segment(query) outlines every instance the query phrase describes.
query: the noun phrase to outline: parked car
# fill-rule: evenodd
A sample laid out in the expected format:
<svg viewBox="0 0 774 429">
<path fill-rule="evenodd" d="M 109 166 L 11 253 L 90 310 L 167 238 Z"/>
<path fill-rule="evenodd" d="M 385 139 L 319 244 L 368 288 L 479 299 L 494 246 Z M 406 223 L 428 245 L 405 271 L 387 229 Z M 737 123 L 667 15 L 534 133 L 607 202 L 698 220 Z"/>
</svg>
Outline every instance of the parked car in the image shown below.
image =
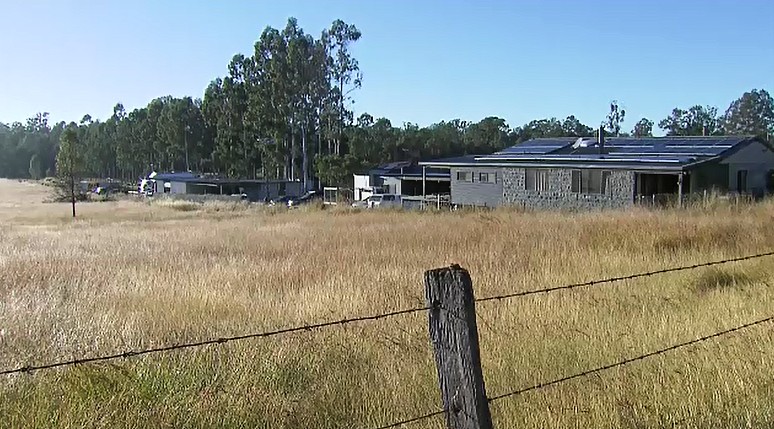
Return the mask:
<svg viewBox="0 0 774 429">
<path fill-rule="evenodd" d="M 370 196 L 366 198 L 365 199 L 353 202 L 351 205 L 354 208 L 369 208 L 369 203 L 371 200 L 371 196 Z"/>
<path fill-rule="evenodd" d="M 307 191 L 306 193 L 298 197 L 292 197 L 287 200 L 287 204 L 288 208 L 290 208 L 309 203 L 319 198 L 319 193 L 316 191 Z"/>
<path fill-rule="evenodd" d="M 402 207 L 402 199 L 400 195 L 388 194 L 374 194 L 368 198 L 368 208 L 379 208 L 398 207 Z"/>
<path fill-rule="evenodd" d="M 287 206 L 289 201 L 298 197 L 292 196 L 281 196 L 274 199 L 270 200 L 268 204 L 271 206 Z"/>
</svg>

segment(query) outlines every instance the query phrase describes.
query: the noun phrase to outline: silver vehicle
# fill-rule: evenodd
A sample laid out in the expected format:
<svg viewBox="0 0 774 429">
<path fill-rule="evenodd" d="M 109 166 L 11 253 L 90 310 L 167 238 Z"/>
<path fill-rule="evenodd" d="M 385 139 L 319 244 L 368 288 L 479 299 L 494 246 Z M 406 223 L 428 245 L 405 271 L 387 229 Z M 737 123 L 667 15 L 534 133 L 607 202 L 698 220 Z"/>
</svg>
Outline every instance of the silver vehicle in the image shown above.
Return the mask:
<svg viewBox="0 0 774 429">
<path fill-rule="evenodd" d="M 351 205 L 354 208 L 369 208 L 369 202 L 371 198 L 370 196 L 362 200 L 353 202 Z"/>
<path fill-rule="evenodd" d="M 402 200 L 400 195 L 390 194 L 374 194 L 368 198 L 368 208 L 379 208 L 398 207 L 402 207 Z"/>
</svg>

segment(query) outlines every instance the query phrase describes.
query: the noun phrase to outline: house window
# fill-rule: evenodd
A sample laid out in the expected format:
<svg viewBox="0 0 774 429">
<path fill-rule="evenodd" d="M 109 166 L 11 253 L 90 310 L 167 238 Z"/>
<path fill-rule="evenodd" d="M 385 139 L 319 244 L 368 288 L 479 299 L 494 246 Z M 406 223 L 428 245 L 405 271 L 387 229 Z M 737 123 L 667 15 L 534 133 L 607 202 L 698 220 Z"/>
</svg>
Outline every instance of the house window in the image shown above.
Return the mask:
<svg viewBox="0 0 774 429">
<path fill-rule="evenodd" d="M 496 173 L 479 173 L 479 182 L 484 183 L 496 183 Z"/>
<path fill-rule="evenodd" d="M 600 177 L 598 182 L 595 182 L 599 184 L 598 190 L 599 191 L 595 193 L 603 194 L 607 193 L 607 192 L 609 185 L 609 180 L 611 172 L 609 171 L 600 171 L 599 173 Z"/>
<path fill-rule="evenodd" d="M 571 192 L 576 193 L 580 193 L 581 183 L 581 171 L 579 170 L 572 170 L 571 173 Z"/>
<path fill-rule="evenodd" d="M 473 180 L 473 176 L 472 172 L 468 171 L 458 171 L 457 174 L 457 181 L 468 182 L 472 182 Z"/>
<path fill-rule="evenodd" d="M 745 193 L 747 190 L 747 177 L 748 171 L 746 170 L 738 170 L 737 173 L 737 192 L 740 193 Z"/>
<path fill-rule="evenodd" d="M 573 193 L 592 194 L 604 194 L 608 187 L 609 178 L 611 173 L 610 171 L 594 170 L 572 170 L 571 175 L 571 190 Z"/>
<path fill-rule="evenodd" d="M 547 191 L 549 187 L 549 171 L 544 169 L 525 169 L 525 190 L 532 191 Z"/>
</svg>

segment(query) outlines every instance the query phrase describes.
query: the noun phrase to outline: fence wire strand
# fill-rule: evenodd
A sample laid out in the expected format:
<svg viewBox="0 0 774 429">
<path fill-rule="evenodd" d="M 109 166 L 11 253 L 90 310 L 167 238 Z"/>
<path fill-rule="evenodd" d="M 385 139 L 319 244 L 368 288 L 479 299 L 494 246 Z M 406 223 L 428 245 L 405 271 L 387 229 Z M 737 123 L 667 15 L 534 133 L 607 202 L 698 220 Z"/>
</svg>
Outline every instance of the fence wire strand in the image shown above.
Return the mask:
<svg viewBox="0 0 774 429">
<path fill-rule="evenodd" d="M 672 351 L 733 333 L 748 328 L 769 322 L 774 321 L 774 315 L 766 318 L 698 338 L 648 353 L 632 358 L 625 359 L 620 361 L 550 381 L 541 383 L 514 391 L 488 398 L 489 402 L 526 393 L 532 391 L 541 389 L 568 381 L 623 366 Z"/>
<path fill-rule="evenodd" d="M 653 271 L 603 279 L 552 287 L 541 289 L 517 292 L 481 298 L 475 300 L 476 302 L 499 301 L 514 298 L 538 294 L 548 293 L 563 290 L 567 290 L 623 281 L 653 276 L 661 274 L 691 270 L 706 267 L 761 258 L 769 256 L 774 256 L 774 251 L 771 251 L 762 253 L 740 257 L 695 264 L 684 266 L 667 268 Z"/>
<path fill-rule="evenodd" d="M 260 338 L 264 338 L 303 331 L 310 331 L 323 328 L 357 322 L 377 320 L 396 316 L 430 310 L 431 307 L 418 307 L 374 315 L 351 318 L 294 327 L 258 333 L 254 333 L 181 344 L 164 346 L 136 351 L 126 351 L 102 356 L 69 360 L 39 365 L 26 366 L 0 371 L 0 375 L 8 375 L 18 373 L 29 373 L 33 371 L 44 370 L 68 366 L 133 357 L 150 354 L 217 344 L 222 344 L 233 341 Z"/>
<path fill-rule="evenodd" d="M 82 364 L 126 358 L 150 354 L 217 344 L 221 344 L 234 341 L 257 338 L 263 338 L 303 331 L 309 331 L 339 325 L 344 325 L 355 322 L 376 320 L 428 310 L 432 307 L 425 306 L 368 316 L 350 318 L 259 333 L 254 333 L 181 344 L 164 346 L 136 351 L 126 351 L 104 356 L 75 359 L 45 364 L 19 367 L 0 371 L 0 375 L 8 375 Z M 774 251 L 764 252 L 764 253 L 684 266 L 668 268 L 659 270 L 585 282 L 528 291 L 524 291 L 476 299 L 476 302 L 498 301 L 531 295 L 592 286 L 602 284 L 647 277 L 666 273 L 690 270 L 705 267 L 760 258 L 774 255 Z"/>
<path fill-rule="evenodd" d="M 433 412 L 429 413 L 416 417 L 410 419 L 404 420 L 387 425 L 379 427 L 375 429 L 387 429 L 394 428 L 424 420 L 445 414 L 447 410 L 440 410 Z"/>
<path fill-rule="evenodd" d="M 127 358 L 156 353 L 220 344 L 235 341 L 258 338 L 264 338 L 304 331 L 310 331 L 335 326 L 340 326 L 355 322 L 370 321 L 430 310 L 432 307 L 424 306 L 373 315 L 350 318 L 261 332 L 145 349 L 137 351 L 126 351 L 108 355 L 55 362 L 46 364 L 25 366 L 0 371 L 0 375 L 9 375 L 83 364 Z M 550 381 L 537 384 L 510 392 L 487 398 L 490 403 L 502 399 L 519 395 L 633 363 L 642 360 L 739 331 L 754 326 L 774 321 L 774 316 L 772 316 L 709 335 L 634 357 Z M 653 271 L 547 288 L 535 290 L 517 292 L 475 299 L 476 302 L 496 301 L 563 290 L 567 290 L 652 276 L 660 274 L 690 270 L 735 262 L 745 261 L 774 255 L 774 251 L 757 254 L 678 267 L 667 268 Z M 378 427 L 377 429 L 390 429 L 445 414 L 447 410 L 439 410 L 413 418 Z"/>
<path fill-rule="evenodd" d="M 613 363 L 550 381 L 544 382 L 514 391 L 487 398 L 489 403 L 506 398 L 515 396 L 541 389 L 615 368 L 623 366 L 649 358 L 660 355 L 682 348 L 723 336 L 755 326 L 774 321 L 774 316 L 769 317 L 748 323 L 678 344 L 631 358 L 626 359 Z M 397 427 L 431 418 L 445 413 L 447 410 L 441 410 L 376 428 L 377 429 L 385 429 Z"/>
</svg>

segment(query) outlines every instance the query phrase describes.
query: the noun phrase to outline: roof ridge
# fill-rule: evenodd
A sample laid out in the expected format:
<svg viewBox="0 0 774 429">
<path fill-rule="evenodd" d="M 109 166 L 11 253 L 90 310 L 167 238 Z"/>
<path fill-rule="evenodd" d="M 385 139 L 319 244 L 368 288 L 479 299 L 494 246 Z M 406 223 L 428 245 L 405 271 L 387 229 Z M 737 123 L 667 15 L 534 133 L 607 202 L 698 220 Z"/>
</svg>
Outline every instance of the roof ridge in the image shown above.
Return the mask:
<svg viewBox="0 0 774 429">
<path fill-rule="evenodd" d="M 618 139 L 640 139 L 644 140 L 653 139 L 716 139 L 735 139 L 733 138 L 745 139 L 754 138 L 754 135 L 748 135 L 725 135 L 703 136 L 652 136 L 638 137 L 632 136 L 624 137 L 618 136 L 606 137 L 607 140 Z"/>
</svg>

